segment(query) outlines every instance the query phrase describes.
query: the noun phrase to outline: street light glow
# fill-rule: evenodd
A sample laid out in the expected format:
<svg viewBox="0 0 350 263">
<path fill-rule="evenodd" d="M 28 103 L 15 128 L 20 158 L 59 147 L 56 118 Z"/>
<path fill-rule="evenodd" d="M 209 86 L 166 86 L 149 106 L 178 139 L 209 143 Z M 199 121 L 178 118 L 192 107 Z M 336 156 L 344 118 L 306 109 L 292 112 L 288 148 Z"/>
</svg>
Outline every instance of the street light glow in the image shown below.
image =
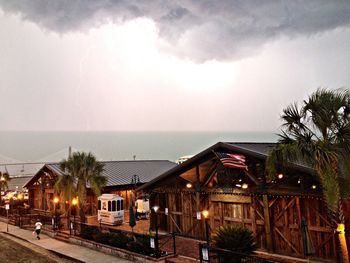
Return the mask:
<svg viewBox="0 0 350 263">
<path fill-rule="evenodd" d="M 73 198 L 72 203 L 72 205 L 75 205 L 73 206 L 77 205 L 78 201 L 77 198 Z"/>
<path fill-rule="evenodd" d="M 153 210 L 157 213 L 158 209 L 159 211 L 159 207 L 160 206 L 157 205 L 153 206 Z"/>
<path fill-rule="evenodd" d="M 209 211 L 207 210 L 203 210 L 202 213 L 205 219 L 208 218 L 209 214 Z"/>
</svg>

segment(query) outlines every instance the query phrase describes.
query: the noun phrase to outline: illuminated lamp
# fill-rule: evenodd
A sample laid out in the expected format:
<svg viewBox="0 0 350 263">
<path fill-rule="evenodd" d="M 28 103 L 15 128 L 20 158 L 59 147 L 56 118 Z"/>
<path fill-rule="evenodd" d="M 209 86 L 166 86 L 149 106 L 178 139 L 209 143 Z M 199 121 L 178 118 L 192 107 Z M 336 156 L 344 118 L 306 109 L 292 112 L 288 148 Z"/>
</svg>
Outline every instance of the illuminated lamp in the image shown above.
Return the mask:
<svg viewBox="0 0 350 263">
<path fill-rule="evenodd" d="M 187 183 L 186 186 L 188 189 L 191 188 L 192 188 L 192 184 L 191 183 Z"/>
<path fill-rule="evenodd" d="M 157 205 L 156 205 L 152 207 L 155 212 L 156 214 L 157 212 L 158 211 L 160 207 Z"/>
<path fill-rule="evenodd" d="M 208 218 L 209 214 L 209 211 L 207 210 L 203 210 L 202 213 L 205 219 Z"/>
<path fill-rule="evenodd" d="M 77 198 L 73 198 L 72 201 L 72 205 L 75 205 L 73 206 L 77 205 L 78 201 Z"/>
<path fill-rule="evenodd" d="M 277 177 L 280 179 L 281 179 L 285 176 L 281 173 L 280 174 L 279 173 Z"/>
<path fill-rule="evenodd" d="M 315 185 L 316 184 L 312 185 L 312 187 L 310 188 L 315 189 L 318 187 Z"/>
<path fill-rule="evenodd" d="M 243 184 L 242 187 L 242 189 L 247 189 L 248 188 L 248 184 Z"/>
</svg>

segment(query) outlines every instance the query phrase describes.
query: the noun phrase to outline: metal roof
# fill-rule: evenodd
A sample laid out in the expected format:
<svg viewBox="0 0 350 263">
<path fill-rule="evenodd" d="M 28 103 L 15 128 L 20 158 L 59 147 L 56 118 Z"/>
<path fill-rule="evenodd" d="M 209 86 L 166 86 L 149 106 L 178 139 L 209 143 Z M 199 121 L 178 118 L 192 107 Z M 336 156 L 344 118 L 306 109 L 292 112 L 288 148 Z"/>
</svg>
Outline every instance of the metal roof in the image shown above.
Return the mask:
<svg viewBox="0 0 350 263">
<path fill-rule="evenodd" d="M 3 172 L 7 172 L 11 177 L 17 177 L 17 176 L 21 177 L 28 176 L 32 176 L 38 172 L 44 164 L 45 163 L 22 163 L 18 162 L 20 163 L 5 163 L 7 164 L 1 163 L 0 166 L 0 172 L 5 173 Z"/>
<path fill-rule="evenodd" d="M 107 177 L 108 181 L 106 186 L 113 186 L 130 185 L 134 175 L 138 175 L 141 183 L 146 183 L 157 177 L 168 170 L 176 166 L 176 163 L 166 160 L 134 160 L 130 161 L 102 161 L 104 168 L 103 175 Z M 60 164 L 56 163 L 54 164 L 47 164 L 46 167 L 54 172 L 59 175 L 63 175 L 63 171 L 60 168 Z"/>
<path fill-rule="evenodd" d="M 17 190 L 19 191 L 23 191 L 23 188 L 26 183 L 33 177 L 31 176 L 25 176 L 21 177 L 11 177 L 7 184 L 8 184 L 8 189 L 9 191 L 13 191 Z"/>
<path fill-rule="evenodd" d="M 268 154 L 270 150 L 278 144 L 275 143 L 226 143 L 240 149 L 253 152 L 257 154 L 261 154 L 263 156 L 267 157 Z"/>
</svg>

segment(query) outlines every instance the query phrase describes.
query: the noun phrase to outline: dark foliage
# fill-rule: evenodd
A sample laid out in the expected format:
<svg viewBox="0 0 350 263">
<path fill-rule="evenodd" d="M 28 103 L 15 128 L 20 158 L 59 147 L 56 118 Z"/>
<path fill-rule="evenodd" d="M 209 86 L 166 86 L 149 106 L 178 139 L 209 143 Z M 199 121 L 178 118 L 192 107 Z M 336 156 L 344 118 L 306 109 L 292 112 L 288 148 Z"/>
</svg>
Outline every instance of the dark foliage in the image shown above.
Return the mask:
<svg viewBox="0 0 350 263">
<path fill-rule="evenodd" d="M 125 249 L 127 248 L 127 244 L 131 242 L 132 240 L 132 238 L 128 237 L 126 234 L 122 233 L 113 233 L 110 238 L 109 241 L 109 243 L 111 246 L 120 248 Z"/>
<path fill-rule="evenodd" d="M 241 258 L 240 254 L 249 255 L 253 253 L 256 249 L 256 245 L 253 234 L 250 230 L 242 226 L 232 225 L 227 224 L 217 228 L 213 234 L 212 239 L 214 244 L 217 248 L 232 251 L 238 254 L 233 257 L 233 255 L 226 253 L 222 253 L 221 257 L 223 260 L 223 262 L 241 262 Z"/>
<path fill-rule="evenodd" d="M 95 227 L 83 225 L 82 224 L 80 236 L 85 239 L 92 240 L 94 240 L 95 236 L 99 233 L 99 230 Z"/>
<path fill-rule="evenodd" d="M 100 233 L 96 234 L 94 241 L 95 239 L 95 241 L 100 243 L 109 245 L 110 243 L 111 237 L 112 239 L 113 234 L 109 233 L 99 232 Z"/>
</svg>

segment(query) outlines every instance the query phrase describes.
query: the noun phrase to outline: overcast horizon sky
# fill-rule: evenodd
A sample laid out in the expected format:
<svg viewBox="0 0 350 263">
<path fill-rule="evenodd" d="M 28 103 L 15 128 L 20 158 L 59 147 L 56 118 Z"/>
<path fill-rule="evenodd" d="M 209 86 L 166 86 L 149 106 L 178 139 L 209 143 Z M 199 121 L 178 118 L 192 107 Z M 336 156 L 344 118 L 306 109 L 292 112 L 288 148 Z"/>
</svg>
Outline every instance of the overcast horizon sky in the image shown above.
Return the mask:
<svg viewBox="0 0 350 263">
<path fill-rule="evenodd" d="M 57 1 L 41 0 L 0 0 L 0 93 L 1 99 L 0 130 L 65 130 L 102 131 L 106 130 L 127 131 L 277 131 L 281 124 L 280 115 L 283 109 L 291 103 L 303 100 L 320 86 L 332 89 L 350 88 L 350 1 L 298 1 L 209 1 L 181 0 L 175 1 L 97 0 Z"/>
</svg>

